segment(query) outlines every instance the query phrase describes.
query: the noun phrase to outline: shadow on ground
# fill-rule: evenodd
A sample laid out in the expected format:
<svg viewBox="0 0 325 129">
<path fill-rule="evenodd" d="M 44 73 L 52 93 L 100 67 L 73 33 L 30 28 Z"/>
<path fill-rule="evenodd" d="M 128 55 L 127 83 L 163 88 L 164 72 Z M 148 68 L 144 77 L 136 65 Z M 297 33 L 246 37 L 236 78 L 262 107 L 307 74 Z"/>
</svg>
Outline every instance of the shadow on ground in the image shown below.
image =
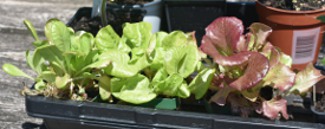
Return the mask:
<svg viewBox="0 0 325 129">
<path fill-rule="evenodd" d="M 26 122 L 22 124 L 22 129 L 46 129 L 45 125 L 42 123 L 43 124 L 38 124 L 30 122 Z"/>
</svg>

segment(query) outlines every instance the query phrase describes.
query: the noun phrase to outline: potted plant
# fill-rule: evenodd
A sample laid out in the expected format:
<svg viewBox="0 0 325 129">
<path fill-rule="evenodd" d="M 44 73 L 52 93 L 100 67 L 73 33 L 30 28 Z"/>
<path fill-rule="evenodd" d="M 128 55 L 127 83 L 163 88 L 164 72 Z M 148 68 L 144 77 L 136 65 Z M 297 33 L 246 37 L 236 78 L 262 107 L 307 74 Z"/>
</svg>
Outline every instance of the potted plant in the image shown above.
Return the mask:
<svg viewBox="0 0 325 129">
<path fill-rule="evenodd" d="M 35 40 L 35 51 L 26 51 L 26 62 L 39 75 L 34 79 L 11 64 L 3 64 L 3 70 L 11 75 L 26 77 L 36 81 L 32 89 L 27 87 L 22 91 L 26 95 L 26 109 L 29 115 L 42 118 L 48 128 L 176 128 L 234 128 L 243 127 L 250 128 L 254 127 L 273 128 L 293 128 L 298 127 L 323 128 L 325 125 L 300 122 L 275 122 L 256 118 L 246 119 L 237 117 L 178 111 L 152 109 L 133 106 L 151 102 L 156 98 L 188 98 L 191 94 L 197 99 L 208 97 L 206 93 L 210 86 L 210 90 L 219 90 L 210 100 L 214 102 L 224 102 L 228 100 L 237 107 L 248 106 L 259 107 L 258 104 L 262 105 L 259 110 L 264 115 L 272 119 L 276 118 L 280 112 L 287 119 L 285 100 L 281 96 L 292 93 L 302 93 L 309 89 L 311 85 L 323 77 L 311 65 L 304 70 L 296 74 L 289 69 L 290 58 L 265 41 L 271 29 L 263 24 L 255 23 L 250 28 L 252 32 L 247 34 L 248 38 L 242 35 L 243 29 L 241 21 L 235 18 L 224 17 L 217 19 L 207 27 L 207 33 L 203 39 L 201 49 L 205 54 L 198 49 L 193 33 L 186 33 L 179 31 L 168 33 L 162 32 L 152 33 L 150 23 L 126 23 L 121 37 L 115 33 L 111 26 L 103 27 L 96 36 L 84 31 L 75 32 L 57 19 L 50 19 L 45 26 L 45 35 L 48 40 L 40 40 L 37 35 L 31 23 L 25 21 L 26 25 L 31 32 Z M 266 84 L 274 89 L 278 89 L 280 94 L 274 94 L 269 101 L 258 93 Z M 207 53 L 214 60 L 212 61 L 205 57 Z M 239 103 L 233 98 L 238 98 Z M 156 101 L 156 105 L 160 104 Z"/>
<path fill-rule="evenodd" d="M 293 69 L 301 69 L 305 67 L 310 62 L 316 62 L 322 41 L 323 37 L 322 33 L 324 30 L 323 24 L 318 20 L 316 18 L 321 15 L 325 15 L 325 9 L 323 8 L 324 2 L 319 0 L 310 0 L 306 1 L 300 0 L 257 0 L 256 5 L 257 10 L 261 22 L 268 25 L 274 30 L 272 34 L 268 38 L 270 42 L 276 46 L 278 46 L 287 54 L 292 56 L 293 60 Z"/>
<path fill-rule="evenodd" d="M 161 0 L 113 0 L 115 1 L 107 0 L 95 0 L 92 8 L 88 7 L 84 7 L 80 8 L 69 22 L 68 25 L 72 27 L 75 31 L 83 30 L 91 33 L 96 35 L 100 28 L 109 24 L 114 28 L 116 32 L 120 35 L 122 34 L 122 25 L 127 22 L 133 23 L 134 22 L 145 21 L 150 22 L 153 26 L 153 32 L 156 32 L 160 30 L 160 25 L 162 13 L 162 7 Z"/>
</svg>

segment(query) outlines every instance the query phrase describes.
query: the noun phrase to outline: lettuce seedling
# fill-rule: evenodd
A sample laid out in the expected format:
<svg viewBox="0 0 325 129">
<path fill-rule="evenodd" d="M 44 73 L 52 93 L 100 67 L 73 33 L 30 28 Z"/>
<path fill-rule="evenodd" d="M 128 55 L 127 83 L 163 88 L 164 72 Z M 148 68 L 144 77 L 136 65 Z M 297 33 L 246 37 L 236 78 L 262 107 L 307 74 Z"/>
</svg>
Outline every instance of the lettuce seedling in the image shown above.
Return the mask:
<svg viewBox="0 0 325 129">
<path fill-rule="evenodd" d="M 51 19 L 46 23 L 45 32 L 46 40 L 41 41 L 38 36 L 31 22 L 25 21 L 26 25 L 31 32 L 35 40 L 34 45 L 36 47 L 34 52 L 26 51 L 27 64 L 39 75 L 35 78 L 31 77 L 11 64 L 7 64 L 3 65 L 4 71 L 14 76 L 20 76 L 29 78 L 35 81 L 35 89 L 32 93 L 41 94 L 47 96 L 52 96 L 66 99 L 83 100 L 89 100 L 88 96 L 88 92 L 95 93 L 92 97 L 97 96 L 102 100 L 112 102 L 113 96 L 123 101 L 134 104 L 140 104 L 148 102 L 152 100 L 158 96 L 188 98 L 192 92 L 198 100 L 202 98 L 207 90 L 216 70 L 207 68 L 202 65 L 201 60 L 205 55 L 199 49 L 196 44 L 196 40 L 193 33 L 186 33 L 179 31 L 175 31 L 168 34 L 164 32 L 152 33 L 152 28 L 151 24 L 145 22 L 133 23 L 125 23 L 122 36 L 117 35 L 110 25 L 102 28 L 95 37 L 89 33 L 82 31 L 76 33 L 70 28 L 60 21 L 56 19 Z"/>
<path fill-rule="evenodd" d="M 197 98 L 202 98 L 209 86 L 209 80 L 212 80 L 214 71 L 209 69 L 201 70 L 199 67 L 201 63 L 201 53 L 198 48 L 194 37 L 194 33 L 185 33 L 180 31 L 176 31 L 169 33 L 162 32 L 152 33 L 151 28 L 152 28 L 151 24 L 144 22 L 140 22 L 138 23 L 125 23 L 123 30 L 123 34 L 120 38 L 114 31 L 111 26 L 106 26 L 99 31 L 95 39 L 95 47 L 100 51 L 99 61 L 105 61 L 109 60 L 110 64 L 103 69 L 105 76 L 109 76 L 110 84 L 106 87 L 112 95 L 119 99 L 129 103 L 138 104 L 149 102 L 158 96 L 171 97 L 178 97 L 185 98 L 189 97 L 191 93 L 195 94 Z M 191 76 L 194 72 L 199 72 L 195 78 Z"/>
<path fill-rule="evenodd" d="M 3 65 L 4 71 L 14 76 L 20 76 L 27 77 L 35 81 L 35 89 L 46 96 L 53 96 L 63 98 L 69 98 L 79 100 L 84 100 L 88 97 L 85 91 L 86 88 L 93 87 L 95 75 L 92 71 L 95 68 L 100 68 L 103 62 L 96 62 L 98 59 L 98 50 L 93 49 L 94 43 L 94 37 L 89 33 L 81 31 L 76 33 L 70 28 L 60 21 L 56 19 L 51 19 L 46 23 L 45 30 L 45 35 L 48 40 L 41 41 L 38 37 L 33 25 L 27 20 L 23 22 L 31 32 L 36 41 L 33 43 L 36 48 L 33 52 L 27 51 L 26 56 L 27 63 L 38 75 L 35 79 L 29 76 L 11 64 L 7 64 Z"/>
<path fill-rule="evenodd" d="M 215 75 L 210 88 L 217 91 L 215 95 L 211 97 L 210 102 L 214 102 L 222 106 L 229 102 L 234 110 L 240 111 L 243 116 L 247 116 L 253 110 L 271 119 L 275 119 L 281 113 L 284 118 L 288 119 L 289 117 L 287 113 L 285 96 L 291 94 L 302 94 L 306 92 L 318 81 L 324 78 L 319 71 L 314 68 L 312 64 L 310 64 L 303 70 L 297 73 L 293 72 L 290 68 L 292 61 L 290 57 L 279 50 L 266 40 L 268 35 L 272 32 L 272 28 L 260 23 L 254 23 L 249 27 L 249 31 L 247 34 L 243 35 L 244 28 L 241 21 L 234 17 L 221 17 L 212 22 L 206 29 L 206 33 L 202 40 L 201 50 L 210 56 L 213 60 L 213 64 L 209 64 L 216 69 Z M 264 91 L 265 87 L 271 87 L 271 96 L 267 97 Z"/>
</svg>

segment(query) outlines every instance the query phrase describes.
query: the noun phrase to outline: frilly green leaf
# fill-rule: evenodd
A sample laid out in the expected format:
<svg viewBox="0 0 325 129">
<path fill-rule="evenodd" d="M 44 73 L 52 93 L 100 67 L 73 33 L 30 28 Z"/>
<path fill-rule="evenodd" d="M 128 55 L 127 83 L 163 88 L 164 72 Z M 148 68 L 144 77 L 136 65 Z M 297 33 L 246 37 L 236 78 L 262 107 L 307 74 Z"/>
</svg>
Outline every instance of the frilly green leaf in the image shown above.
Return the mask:
<svg viewBox="0 0 325 129">
<path fill-rule="evenodd" d="M 111 91 L 113 95 L 114 96 L 126 102 L 128 102 L 134 104 L 140 104 L 148 102 L 154 99 L 157 95 L 157 94 L 153 92 L 153 91 L 149 86 L 149 79 L 144 76 L 140 74 L 138 74 L 134 76 L 129 78 L 115 78 L 111 79 Z"/>
</svg>

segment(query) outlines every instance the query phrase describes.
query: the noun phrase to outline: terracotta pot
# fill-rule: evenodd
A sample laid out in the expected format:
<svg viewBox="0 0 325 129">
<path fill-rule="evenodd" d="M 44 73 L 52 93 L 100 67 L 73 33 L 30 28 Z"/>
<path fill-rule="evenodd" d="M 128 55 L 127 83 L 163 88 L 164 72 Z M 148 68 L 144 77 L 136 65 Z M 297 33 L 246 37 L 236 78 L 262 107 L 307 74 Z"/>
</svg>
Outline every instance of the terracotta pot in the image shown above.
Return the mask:
<svg viewBox="0 0 325 129">
<path fill-rule="evenodd" d="M 312 11 L 296 11 L 284 10 L 271 7 L 265 6 L 261 3 L 257 1 L 256 4 L 256 8 L 259 15 L 259 21 L 271 27 L 274 30 L 268 38 L 268 39 L 273 45 L 277 46 L 285 53 L 291 56 L 293 60 L 293 64 L 292 69 L 296 69 L 300 70 L 304 68 L 307 64 L 311 62 L 316 63 L 318 54 L 319 52 L 323 37 L 324 28 L 324 24 L 315 18 L 321 15 L 325 15 L 325 9 L 316 10 Z"/>
</svg>

